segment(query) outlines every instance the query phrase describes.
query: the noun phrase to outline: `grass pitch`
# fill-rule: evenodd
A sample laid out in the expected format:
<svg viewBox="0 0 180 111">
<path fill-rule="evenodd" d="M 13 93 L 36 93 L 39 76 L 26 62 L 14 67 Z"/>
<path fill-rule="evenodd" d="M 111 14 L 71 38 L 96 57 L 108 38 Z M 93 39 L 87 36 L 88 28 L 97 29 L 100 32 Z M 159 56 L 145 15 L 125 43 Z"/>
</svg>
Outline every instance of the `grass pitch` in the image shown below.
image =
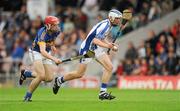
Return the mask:
<svg viewBox="0 0 180 111">
<path fill-rule="evenodd" d="M 62 88 L 57 95 L 53 94 L 51 89 L 49 88 L 38 88 L 34 94 L 32 100 L 34 101 L 28 103 L 22 102 L 23 97 L 26 91 L 26 88 L 0 88 L 0 111 L 180 111 L 180 91 L 176 91 L 144 90 L 126 90 L 112 89 L 108 89 L 117 97 L 115 100 L 107 101 L 102 101 L 98 99 L 98 94 L 99 90 L 97 89 L 78 89 Z"/>
</svg>

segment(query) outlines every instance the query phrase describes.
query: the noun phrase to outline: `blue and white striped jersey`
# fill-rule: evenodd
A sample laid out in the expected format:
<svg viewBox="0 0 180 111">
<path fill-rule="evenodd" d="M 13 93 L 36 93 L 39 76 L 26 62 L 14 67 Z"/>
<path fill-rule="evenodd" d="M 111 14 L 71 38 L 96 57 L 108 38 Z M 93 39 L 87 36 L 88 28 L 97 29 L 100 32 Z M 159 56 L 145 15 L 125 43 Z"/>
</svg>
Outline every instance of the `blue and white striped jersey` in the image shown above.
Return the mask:
<svg viewBox="0 0 180 111">
<path fill-rule="evenodd" d="M 84 41 L 83 42 L 81 46 L 80 54 L 81 54 L 85 51 L 90 50 L 88 49 L 92 50 L 94 50 L 98 47 L 96 45 L 92 43 L 93 39 L 96 38 L 101 39 L 101 40 L 105 39 L 105 35 L 110 29 L 111 25 L 109 19 L 106 19 L 96 24 L 91 30 Z"/>
</svg>

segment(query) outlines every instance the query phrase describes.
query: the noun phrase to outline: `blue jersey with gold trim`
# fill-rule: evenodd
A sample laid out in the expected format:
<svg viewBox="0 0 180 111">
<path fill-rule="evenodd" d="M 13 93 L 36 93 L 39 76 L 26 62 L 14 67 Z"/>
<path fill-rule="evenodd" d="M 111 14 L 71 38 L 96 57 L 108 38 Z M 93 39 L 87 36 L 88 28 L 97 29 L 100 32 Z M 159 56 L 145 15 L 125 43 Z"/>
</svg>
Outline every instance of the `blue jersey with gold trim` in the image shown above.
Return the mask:
<svg viewBox="0 0 180 111">
<path fill-rule="evenodd" d="M 34 51 L 40 52 L 40 48 L 38 44 L 40 42 L 45 42 L 46 44 L 46 50 L 48 53 L 51 49 L 51 46 L 54 45 L 54 41 L 60 33 L 60 31 L 52 33 L 53 34 L 48 34 L 45 27 L 43 27 L 39 29 L 35 38 L 34 41 L 32 49 Z"/>
</svg>

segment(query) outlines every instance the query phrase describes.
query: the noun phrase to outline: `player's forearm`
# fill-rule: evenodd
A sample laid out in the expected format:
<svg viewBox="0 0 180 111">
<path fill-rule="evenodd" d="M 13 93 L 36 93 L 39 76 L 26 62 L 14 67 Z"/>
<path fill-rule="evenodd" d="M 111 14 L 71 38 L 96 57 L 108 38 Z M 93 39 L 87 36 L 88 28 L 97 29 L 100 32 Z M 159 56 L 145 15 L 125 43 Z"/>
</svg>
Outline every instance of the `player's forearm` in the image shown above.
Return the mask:
<svg viewBox="0 0 180 111">
<path fill-rule="evenodd" d="M 55 60 L 55 57 L 51 56 L 47 51 L 43 50 L 41 50 L 41 54 L 45 57 L 53 61 Z"/>
<path fill-rule="evenodd" d="M 125 24 L 121 24 L 120 27 L 121 31 L 125 29 L 128 23 L 127 21 Z"/>
<path fill-rule="evenodd" d="M 105 42 L 103 43 L 110 44 L 110 43 L 105 39 L 101 41 Z"/>
<path fill-rule="evenodd" d="M 52 55 L 56 53 L 57 50 L 55 46 L 51 46 L 52 54 Z"/>
<path fill-rule="evenodd" d="M 96 38 L 94 38 L 93 41 L 93 43 L 99 46 L 106 48 L 111 48 L 110 44 L 107 43 L 100 40 Z"/>
<path fill-rule="evenodd" d="M 40 53 L 45 57 L 51 60 L 55 61 L 56 59 L 56 58 L 49 54 L 46 50 L 46 46 L 45 42 L 40 42 L 38 43 L 40 48 Z"/>
</svg>

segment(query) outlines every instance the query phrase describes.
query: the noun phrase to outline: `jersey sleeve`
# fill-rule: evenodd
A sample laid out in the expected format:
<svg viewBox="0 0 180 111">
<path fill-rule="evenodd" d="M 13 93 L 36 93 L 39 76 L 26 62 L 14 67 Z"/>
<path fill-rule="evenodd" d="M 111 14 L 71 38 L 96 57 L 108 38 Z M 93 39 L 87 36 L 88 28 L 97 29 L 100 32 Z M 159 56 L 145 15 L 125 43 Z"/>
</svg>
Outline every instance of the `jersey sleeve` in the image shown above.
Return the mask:
<svg viewBox="0 0 180 111">
<path fill-rule="evenodd" d="M 105 34 L 106 30 L 110 27 L 109 26 L 107 22 L 103 23 L 96 29 L 96 38 L 100 39 L 104 39 L 105 38 Z"/>
<path fill-rule="evenodd" d="M 45 29 L 40 29 L 38 32 L 38 42 L 37 40 L 38 45 L 45 44 L 45 36 L 46 34 Z"/>
</svg>

